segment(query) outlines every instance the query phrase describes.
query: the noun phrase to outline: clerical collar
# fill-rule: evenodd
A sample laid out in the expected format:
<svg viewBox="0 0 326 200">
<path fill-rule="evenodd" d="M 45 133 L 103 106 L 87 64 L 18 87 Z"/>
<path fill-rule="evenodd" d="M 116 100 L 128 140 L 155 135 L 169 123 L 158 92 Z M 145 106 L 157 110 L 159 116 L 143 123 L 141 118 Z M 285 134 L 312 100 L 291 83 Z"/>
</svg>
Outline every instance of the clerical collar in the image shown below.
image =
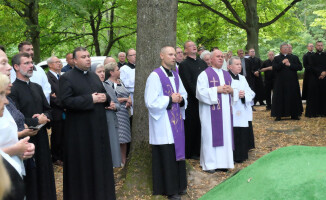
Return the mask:
<svg viewBox="0 0 326 200">
<path fill-rule="evenodd" d="M 231 70 L 227 71 L 230 73 L 231 77 L 235 80 L 239 80 L 239 75 L 234 75 L 232 71 Z"/>
<path fill-rule="evenodd" d="M 128 62 L 127 64 L 131 69 L 135 69 L 135 65 L 131 63 Z"/>
<path fill-rule="evenodd" d="M 165 71 L 168 76 L 169 77 L 173 77 L 173 75 L 172 71 L 168 69 L 163 66 L 162 67 Z"/>
<path fill-rule="evenodd" d="M 317 49 L 316 53 L 318 53 L 319 55 L 324 52 L 322 51 L 318 51 Z"/>
<path fill-rule="evenodd" d="M 25 84 L 29 85 L 30 81 L 29 79 L 28 81 L 22 80 L 16 77 L 16 79 L 17 79 L 22 82 L 27 83 Z"/>
<path fill-rule="evenodd" d="M 84 75 L 88 74 L 88 71 L 85 71 L 76 66 L 75 65 L 74 69 L 78 70 L 84 74 Z"/>
</svg>

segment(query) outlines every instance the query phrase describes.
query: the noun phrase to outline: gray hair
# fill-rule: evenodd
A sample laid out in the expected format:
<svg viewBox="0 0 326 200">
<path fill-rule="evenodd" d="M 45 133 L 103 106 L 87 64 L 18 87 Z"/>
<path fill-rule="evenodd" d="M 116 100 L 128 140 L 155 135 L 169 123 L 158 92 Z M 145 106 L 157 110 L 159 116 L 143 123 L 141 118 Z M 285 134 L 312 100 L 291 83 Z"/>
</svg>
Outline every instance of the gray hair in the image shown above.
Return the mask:
<svg viewBox="0 0 326 200">
<path fill-rule="evenodd" d="M 47 64 L 49 64 L 53 62 L 53 60 L 52 59 L 56 56 L 52 56 L 50 57 L 46 60 L 47 62 Z"/>
<path fill-rule="evenodd" d="M 120 52 L 119 51 L 118 56 L 121 54 L 124 54 L 126 57 L 126 53 L 124 52 Z"/>
<path fill-rule="evenodd" d="M 284 46 L 287 46 L 289 44 L 285 42 L 283 42 L 282 44 L 281 42 L 280 49 Z"/>
<path fill-rule="evenodd" d="M 104 67 L 105 71 L 105 75 L 108 79 L 111 75 L 110 72 L 113 72 L 117 66 L 117 63 L 115 62 L 111 62 L 107 63 Z"/>
<path fill-rule="evenodd" d="M 231 65 L 233 64 L 234 60 L 241 60 L 240 57 L 236 56 L 232 56 L 228 61 L 228 64 Z"/>
<path fill-rule="evenodd" d="M 91 65 L 91 71 L 95 73 L 97 68 L 104 67 L 104 65 L 102 64 L 95 63 Z"/>
<path fill-rule="evenodd" d="M 206 50 L 202 52 L 200 56 L 201 59 L 205 59 L 203 58 L 207 55 L 211 56 L 211 52 L 210 52 L 207 50 Z"/>
</svg>

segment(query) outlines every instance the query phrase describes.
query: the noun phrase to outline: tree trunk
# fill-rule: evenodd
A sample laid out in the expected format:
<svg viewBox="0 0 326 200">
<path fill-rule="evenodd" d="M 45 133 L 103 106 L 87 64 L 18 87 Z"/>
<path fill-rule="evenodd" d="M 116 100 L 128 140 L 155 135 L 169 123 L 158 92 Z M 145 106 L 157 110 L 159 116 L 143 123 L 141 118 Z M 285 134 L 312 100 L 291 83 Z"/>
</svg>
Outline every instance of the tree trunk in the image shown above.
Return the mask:
<svg viewBox="0 0 326 200">
<path fill-rule="evenodd" d="M 254 48 L 256 52 L 256 56 L 259 57 L 259 47 L 258 43 L 259 25 L 259 18 L 257 12 L 257 0 L 247 0 L 246 15 L 246 25 L 247 25 L 246 29 L 247 35 L 247 41 L 246 50 L 249 50 L 250 48 Z"/>
<path fill-rule="evenodd" d="M 175 46 L 176 42 L 176 29 L 177 7 L 177 1 L 173 0 L 168 0 L 164 1 L 158 0 L 137 0 L 137 46 L 136 74 L 134 100 L 134 112 L 132 132 L 132 142 L 130 156 L 126 168 L 126 181 L 123 189 L 127 196 L 131 190 L 134 196 L 135 192 L 141 195 L 150 195 L 152 191 L 151 156 L 151 146 L 149 145 L 148 118 L 148 112 L 144 102 L 144 91 L 147 78 L 154 69 L 160 66 L 160 59 L 159 55 L 161 47 L 168 45 Z"/>
<path fill-rule="evenodd" d="M 26 1 L 27 5 L 24 9 L 25 15 L 25 19 L 27 27 L 26 34 L 26 40 L 31 42 L 33 46 L 34 50 L 34 56 L 33 60 L 36 64 L 40 62 L 40 29 L 38 21 L 39 7 L 38 0 L 32 0 L 28 1 L 28 0 Z"/>
</svg>

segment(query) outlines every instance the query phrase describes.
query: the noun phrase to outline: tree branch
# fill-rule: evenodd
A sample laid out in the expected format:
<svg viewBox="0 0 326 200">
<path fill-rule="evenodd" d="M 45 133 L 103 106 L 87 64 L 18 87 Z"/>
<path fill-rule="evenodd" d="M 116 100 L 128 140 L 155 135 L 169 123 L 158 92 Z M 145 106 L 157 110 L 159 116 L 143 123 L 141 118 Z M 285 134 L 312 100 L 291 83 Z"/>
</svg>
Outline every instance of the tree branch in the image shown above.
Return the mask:
<svg viewBox="0 0 326 200">
<path fill-rule="evenodd" d="M 291 4 L 289 5 L 281 12 L 273 19 L 268 22 L 264 23 L 259 23 L 259 28 L 262 28 L 268 26 L 272 24 L 278 20 L 280 18 L 290 9 L 297 3 L 301 1 L 302 0 L 293 0 Z"/>
<path fill-rule="evenodd" d="M 4 0 L 5 5 L 10 8 L 14 10 L 19 16 L 23 18 L 26 17 L 25 14 L 15 8 L 8 0 Z"/>
<path fill-rule="evenodd" d="M 243 26 L 245 27 L 245 23 L 240 17 L 236 11 L 234 9 L 228 0 L 221 0 L 226 6 L 228 10 L 232 13 L 233 17 Z"/>
<path fill-rule="evenodd" d="M 206 4 L 201 0 L 197 0 L 201 3 L 201 5 L 210 11 L 216 14 L 221 17 L 228 22 L 234 25 L 240 27 L 238 28 L 246 29 L 246 26 L 229 18 L 220 12 L 214 9 Z"/>
<path fill-rule="evenodd" d="M 181 3 L 190 5 L 195 6 L 202 7 L 202 5 L 200 4 L 198 4 L 191 2 L 179 0 L 178 3 Z"/>
</svg>

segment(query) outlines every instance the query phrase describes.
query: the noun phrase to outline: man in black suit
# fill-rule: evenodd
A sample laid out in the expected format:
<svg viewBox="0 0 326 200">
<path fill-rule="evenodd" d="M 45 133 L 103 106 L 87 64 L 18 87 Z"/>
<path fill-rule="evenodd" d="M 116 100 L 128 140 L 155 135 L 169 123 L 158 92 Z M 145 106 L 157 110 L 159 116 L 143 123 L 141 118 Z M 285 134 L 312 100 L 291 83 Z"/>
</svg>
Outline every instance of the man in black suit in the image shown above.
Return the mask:
<svg viewBox="0 0 326 200">
<path fill-rule="evenodd" d="M 61 68 L 61 62 L 57 57 L 53 56 L 54 57 L 50 57 L 47 61 L 49 68 L 49 70 L 47 74 L 48 80 L 51 86 L 50 105 L 52 109 L 52 113 L 53 119 L 51 122 L 52 133 L 51 136 L 51 149 L 52 159 L 54 163 L 58 165 L 62 165 L 63 157 L 63 145 L 64 123 L 64 111 L 60 101 L 58 97 L 57 96 L 59 92 L 59 83 Z"/>
</svg>

